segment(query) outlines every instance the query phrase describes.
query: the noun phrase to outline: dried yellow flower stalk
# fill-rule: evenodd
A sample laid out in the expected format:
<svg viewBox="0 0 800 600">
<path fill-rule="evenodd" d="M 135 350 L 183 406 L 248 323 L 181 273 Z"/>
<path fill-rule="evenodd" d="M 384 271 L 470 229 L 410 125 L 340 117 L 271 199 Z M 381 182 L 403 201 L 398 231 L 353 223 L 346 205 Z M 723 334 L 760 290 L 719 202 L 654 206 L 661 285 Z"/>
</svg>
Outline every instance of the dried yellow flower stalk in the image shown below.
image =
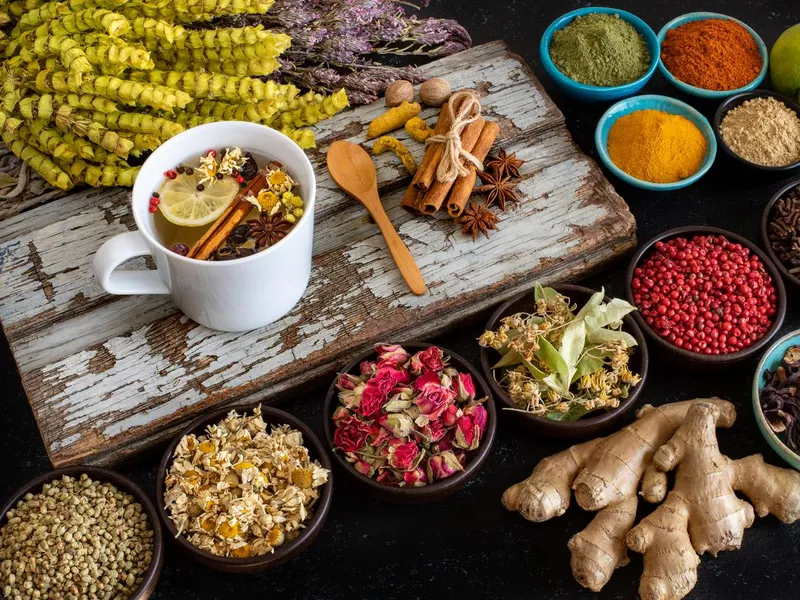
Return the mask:
<svg viewBox="0 0 800 600">
<path fill-rule="evenodd" d="M 33 147 L 27 144 L 14 133 L 8 133 L 4 130 L 2 135 L 3 140 L 11 151 L 22 160 L 27 163 L 49 183 L 55 187 L 64 190 L 71 188 L 73 183 L 69 176 L 45 154 Z"/>
<path fill-rule="evenodd" d="M 177 446 L 165 482 L 165 505 L 180 534 L 185 536 L 190 543 L 215 555 L 243 558 L 269 553 L 286 541 L 293 539 L 311 516 L 313 506 L 320 496 L 320 489 L 328 480 L 329 472 L 315 460 L 311 460 L 301 434 L 287 425 L 274 427 L 268 432 L 259 407 L 250 415 L 241 415 L 232 410 L 222 422 L 208 427 L 204 435 L 186 435 Z"/>
</svg>

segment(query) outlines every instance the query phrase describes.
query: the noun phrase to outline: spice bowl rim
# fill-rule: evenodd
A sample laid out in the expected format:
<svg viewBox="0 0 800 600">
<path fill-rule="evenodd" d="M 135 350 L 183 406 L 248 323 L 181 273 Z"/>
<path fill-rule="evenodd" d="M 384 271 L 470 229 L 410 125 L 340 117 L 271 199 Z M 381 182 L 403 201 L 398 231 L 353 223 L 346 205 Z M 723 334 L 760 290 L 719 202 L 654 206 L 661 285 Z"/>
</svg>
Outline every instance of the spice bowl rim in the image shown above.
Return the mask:
<svg viewBox="0 0 800 600">
<path fill-rule="evenodd" d="M 285 411 L 266 405 L 261 401 L 234 404 L 197 417 L 180 430 L 165 450 L 158 467 L 155 487 L 157 512 L 166 530 L 182 550 L 203 565 L 218 571 L 234 573 L 250 573 L 259 572 L 281 565 L 304 551 L 315 539 L 324 525 L 331 506 L 333 489 L 333 472 L 330 460 L 324 446 L 310 427 L 297 417 Z M 164 504 L 165 480 L 175 449 L 183 437 L 191 433 L 200 434 L 209 424 L 218 423 L 232 410 L 242 413 L 251 413 L 259 405 L 262 411 L 262 419 L 269 425 L 288 425 L 302 433 L 304 445 L 310 450 L 311 458 L 316 458 L 329 473 L 328 480 L 324 485 L 312 516 L 298 537 L 281 545 L 272 553 L 254 557 L 240 558 L 217 556 L 190 543 L 184 535 L 178 535 L 177 529 L 171 520 Z"/>
<path fill-rule="evenodd" d="M 760 392 L 763 380 L 763 376 L 766 371 L 767 363 L 773 361 L 775 352 L 787 345 L 800 344 L 800 329 L 789 332 L 773 343 L 766 351 L 757 366 L 753 380 L 751 397 L 755 420 L 761 433 L 770 446 L 781 458 L 795 469 L 800 470 L 800 454 L 790 449 L 770 427 L 763 412 L 760 400 Z"/>
<path fill-rule="evenodd" d="M 40 492 L 44 484 L 54 481 L 66 475 L 78 479 L 83 473 L 94 481 L 112 484 L 120 490 L 132 496 L 143 508 L 153 532 L 153 556 L 140 584 L 127 600 L 145 600 L 151 596 L 160 578 L 164 562 L 165 542 L 157 510 L 145 491 L 129 478 L 116 471 L 102 467 L 83 465 L 72 465 L 55 469 L 42 474 L 26 483 L 16 490 L 0 509 L 0 528 L 2 528 L 8 512 L 27 494 Z"/>
<path fill-rule="evenodd" d="M 773 249 L 769 239 L 768 230 L 770 219 L 774 206 L 778 200 L 785 196 L 788 192 L 795 188 L 800 187 L 800 177 L 789 181 L 778 190 L 771 198 L 766 205 L 762 214 L 761 227 L 761 236 L 765 251 L 775 264 L 780 273 L 787 282 L 796 289 L 800 291 L 800 277 L 790 273 L 787 267 L 778 258 Z"/>
<path fill-rule="evenodd" d="M 669 96 L 654 94 L 645 94 L 619 100 L 605 111 L 598 122 L 595 131 L 595 146 L 601 161 L 612 173 L 625 182 L 636 187 L 652 191 L 669 191 L 683 188 L 693 184 L 707 173 L 715 162 L 717 151 L 717 143 L 715 133 L 707 118 L 696 109 L 687 103 Z M 690 121 L 702 132 L 707 144 L 706 155 L 697 171 L 687 178 L 671 183 L 658 183 L 646 181 L 629 175 L 615 164 L 608 153 L 608 133 L 618 118 L 637 111 L 650 109 L 684 117 Z"/>
<path fill-rule="evenodd" d="M 472 455 L 462 470 L 445 479 L 421 487 L 405 486 L 388 486 L 356 471 L 335 447 L 333 434 L 332 419 L 333 410 L 337 403 L 338 393 L 336 382 L 339 374 L 353 372 L 361 362 L 375 356 L 376 352 L 372 347 L 359 353 L 343 367 L 338 370 L 329 387 L 323 406 L 323 430 L 334 461 L 358 483 L 378 499 L 403 504 L 414 504 L 438 500 L 455 492 L 468 483 L 480 470 L 489 456 L 496 435 L 498 415 L 491 388 L 486 382 L 478 369 L 462 356 L 438 344 L 423 342 L 399 342 L 406 350 L 412 353 L 436 346 L 446 355 L 450 357 L 450 365 L 455 367 L 461 372 L 467 372 L 472 376 L 476 389 L 476 398 L 487 397 L 483 404 L 488 414 L 487 427 L 483 434 L 480 446 Z"/>
<path fill-rule="evenodd" d="M 733 242 L 741 244 L 757 255 L 770 275 L 778 298 L 773 322 L 769 330 L 758 340 L 750 346 L 740 351 L 723 355 L 710 355 L 687 351 L 672 344 L 658 335 L 644 319 L 638 310 L 633 313 L 634 318 L 647 337 L 660 349 L 685 363 L 710 367 L 727 367 L 750 359 L 771 342 L 779 332 L 783 324 L 788 302 L 785 288 L 780 272 L 770 258 L 757 244 L 738 234 L 721 228 L 699 225 L 689 225 L 665 230 L 641 244 L 630 260 L 625 275 L 625 288 L 626 300 L 635 306 L 632 287 L 632 281 L 636 267 L 652 252 L 656 243 L 678 237 L 689 237 L 697 235 L 721 235 Z"/>
<path fill-rule="evenodd" d="M 708 11 L 696 11 L 680 15 L 672 19 L 661 28 L 657 36 L 661 47 L 668 31 L 689 22 L 713 19 L 721 19 L 733 21 L 740 25 L 751 35 L 759 49 L 762 60 L 762 68 L 758 75 L 747 85 L 731 90 L 709 90 L 691 85 L 677 79 L 664 65 L 659 51 L 658 64 L 658 69 L 667 80 L 676 88 L 688 94 L 705 99 L 721 99 L 736 94 L 756 89 L 764 80 L 767 74 L 769 65 L 769 51 L 763 40 L 757 32 L 746 23 L 734 17 L 720 13 Z"/>
<path fill-rule="evenodd" d="M 795 112 L 800 119 L 800 104 L 785 96 L 774 91 L 761 89 L 754 89 L 735 94 L 724 100 L 716 110 L 712 124 L 720 145 L 725 153 L 739 163 L 766 173 L 773 173 L 782 174 L 800 167 L 800 158 L 794 162 L 779 166 L 767 166 L 752 162 L 740 156 L 728 146 L 723 137 L 720 129 L 722 121 L 728 112 L 739 106 L 748 100 L 763 97 L 772 97 L 780 101 Z"/>
<path fill-rule="evenodd" d="M 652 28 L 643 19 L 628 11 L 611 7 L 591 6 L 576 9 L 565 13 L 551 22 L 540 39 L 539 50 L 540 59 L 545 71 L 551 79 L 568 93 L 583 100 L 592 101 L 611 101 L 635 94 L 647 83 L 656 71 L 660 54 L 660 41 Z M 564 28 L 577 17 L 596 13 L 609 14 L 618 14 L 620 18 L 634 27 L 644 40 L 651 55 L 649 67 L 644 74 L 635 80 L 621 85 L 605 87 L 579 83 L 561 72 L 550 57 L 550 47 L 554 32 Z"/>
<path fill-rule="evenodd" d="M 522 424 L 534 429 L 544 435 L 561 438 L 580 438 L 598 434 L 614 427 L 638 404 L 639 398 L 646 382 L 649 366 L 649 358 L 647 342 L 640 327 L 630 314 L 623 317 L 624 329 L 637 339 L 639 360 L 641 364 L 640 373 L 641 381 L 630 392 L 627 398 L 616 409 L 570 422 L 556 421 L 528 413 L 516 411 L 506 411 L 514 415 L 519 415 Z M 518 408 L 495 380 L 491 366 L 495 361 L 490 360 L 490 354 L 497 352 L 490 348 L 480 347 L 481 366 L 485 377 L 498 400 L 508 408 L 513 409 Z M 533 296 L 535 290 L 531 289 L 518 294 L 502 303 L 492 314 L 485 325 L 486 330 L 495 329 L 501 318 L 508 316 L 510 307 L 529 296 Z M 549 286 L 570 297 L 570 301 L 575 301 L 572 296 L 576 293 L 589 297 L 598 291 L 581 285 L 559 283 Z M 606 295 L 604 300 L 608 301 L 611 297 Z"/>
</svg>

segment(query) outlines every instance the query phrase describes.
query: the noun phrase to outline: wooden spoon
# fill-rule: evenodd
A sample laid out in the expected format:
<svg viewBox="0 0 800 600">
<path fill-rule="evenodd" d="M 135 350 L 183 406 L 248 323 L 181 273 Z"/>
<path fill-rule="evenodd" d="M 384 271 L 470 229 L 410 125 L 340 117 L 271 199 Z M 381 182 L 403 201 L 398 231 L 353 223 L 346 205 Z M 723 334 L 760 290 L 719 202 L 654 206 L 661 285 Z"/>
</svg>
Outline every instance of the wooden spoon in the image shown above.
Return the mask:
<svg viewBox="0 0 800 600">
<path fill-rule="evenodd" d="M 412 255 L 397 233 L 385 212 L 378 193 L 376 171 L 375 166 L 369 154 L 357 144 L 345 141 L 337 141 L 332 144 L 327 153 L 327 166 L 332 177 L 339 187 L 362 203 L 375 221 L 384 237 L 390 252 L 402 276 L 414 294 L 421 295 L 426 292 L 426 287 L 420 271 Z"/>
</svg>

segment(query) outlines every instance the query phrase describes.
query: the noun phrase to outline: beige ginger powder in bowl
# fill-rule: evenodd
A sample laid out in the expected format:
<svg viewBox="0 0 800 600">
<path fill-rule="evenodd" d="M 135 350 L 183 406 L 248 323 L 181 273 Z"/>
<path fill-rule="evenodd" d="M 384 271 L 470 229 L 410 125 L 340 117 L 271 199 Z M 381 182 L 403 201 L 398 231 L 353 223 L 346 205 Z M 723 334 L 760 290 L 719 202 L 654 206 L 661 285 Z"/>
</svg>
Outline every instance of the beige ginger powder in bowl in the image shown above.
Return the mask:
<svg viewBox="0 0 800 600">
<path fill-rule="evenodd" d="M 734 107 L 725 111 L 719 123 L 719 134 L 725 146 L 738 157 L 748 162 L 762 167 L 787 168 L 800 163 L 800 119 L 797 108 L 774 94 L 762 93 L 749 94 L 749 98 L 737 104 L 734 97 L 720 107 L 721 112 L 726 105 Z"/>
</svg>

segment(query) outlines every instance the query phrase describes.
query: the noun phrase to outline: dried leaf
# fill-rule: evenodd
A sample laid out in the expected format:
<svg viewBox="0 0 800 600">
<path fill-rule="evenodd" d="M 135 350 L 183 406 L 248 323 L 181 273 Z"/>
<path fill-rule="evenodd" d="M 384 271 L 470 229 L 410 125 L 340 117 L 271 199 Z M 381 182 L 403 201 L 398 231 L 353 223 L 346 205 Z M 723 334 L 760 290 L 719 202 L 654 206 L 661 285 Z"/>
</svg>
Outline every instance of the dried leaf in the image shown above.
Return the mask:
<svg viewBox="0 0 800 600">
<path fill-rule="evenodd" d="M 601 304 L 605 296 L 604 288 L 601 288 L 601 290 L 593 294 L 576 315 L 576 319 L 583 318 L 587 316 L 592 310 Z"/>
<path fill-rule="evenodd" d="M 0 189 L 16 185 L 17 181 L 16 179 L 4 172 L 0 172 Z"/>
<path fill-rule="evenodd" d="M 586 353 L 579 361 L 573 374 L 570 383 L 577 381 L 581 377 L 585 375 L 590 375 L 602 368 L 603 364 L 602 358 Z"/>
<path fill-rule="evenodd" d="M 505 353 L 499 361 L 492 367 L 493 369 L 504 368 L 508 368 L 516 366 L 523 362 L 522 356 L 517 352 L 512 350 Z"/>
<path fill-rule="evenodd" d="M 624 300 L 615 298 L 606 303 L 595 307 L 586 314 L 585 319 L 587 333 L 590 335 L 598 329 L 620 320 L 636 308 Z"/>
<path fill-rule="evenodd" d="M 619 330 L 611 330 L 604 328 L 600 328 L 593 332 L 588 337 L 588 341 L 593 344 L 602 344 L 608 342 L 622 341 L 627 347 L 637 346 L 637 340 L 629 333 Z"/>
<path fill-rule="evenodd" d="M 567 387 L 575 371 L 575 366 L 578 362 L 583 352 L 586 340 L 586 325 L 582 319 L 575 319 L 566 326 L 563 334 L 559 353 L 566 364 L 567 368 L 567 375 L 565 379 Z"/>
<path fill-rule="evenodd" d="M 546 416 L 547 419 L 564 422 L 569 422 L 576 421 L 594 410 L 599 410 L 597 409 L 587 409 L 584 404 L 575 404 L 565 413 L 554 411 L 549 412 Z"/>
</svg>

